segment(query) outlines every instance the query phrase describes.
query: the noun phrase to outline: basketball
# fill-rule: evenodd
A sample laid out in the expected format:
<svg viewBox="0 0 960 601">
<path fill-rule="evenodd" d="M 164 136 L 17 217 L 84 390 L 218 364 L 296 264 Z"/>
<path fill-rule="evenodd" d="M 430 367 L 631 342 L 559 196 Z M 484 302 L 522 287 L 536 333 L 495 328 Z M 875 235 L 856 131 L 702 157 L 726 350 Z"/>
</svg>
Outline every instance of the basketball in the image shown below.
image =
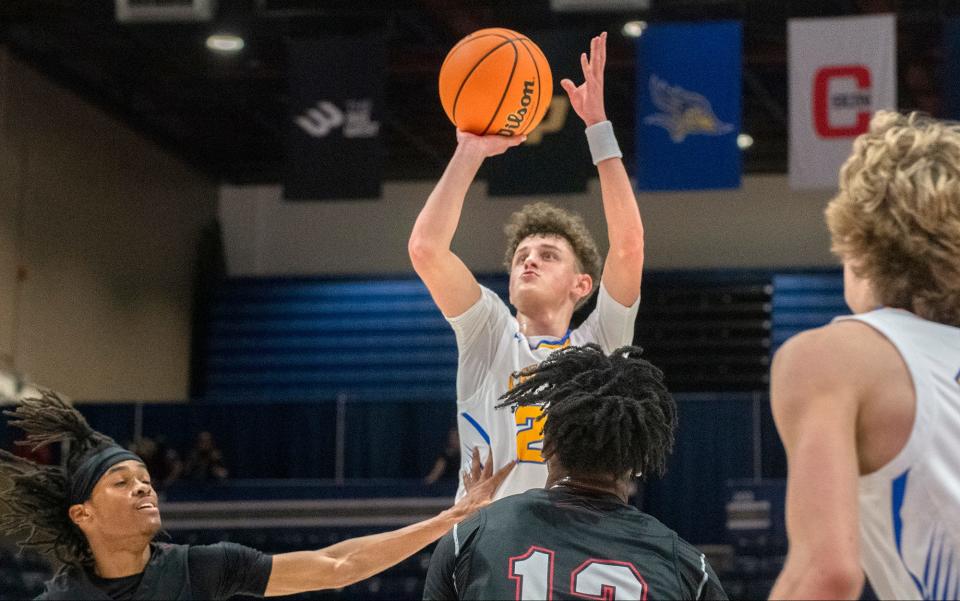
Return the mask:
<svg viewBox="0 0 960 601">
<path fill-rule="evenodd" d="M 512 30 L 500 28 L 489 28 L 474 32 L 459 42 L 450 50 L 441 66 L 439 77 L 439 92 L 442 105 L 448 117 L 458 129 L 479 135 L 494 134 L 509 136 L 528 134 L 539 124 L 549 106 L 552 95 L 552 75 L 546 58 L 538 46 L 525 36 Z"/>
</svg>

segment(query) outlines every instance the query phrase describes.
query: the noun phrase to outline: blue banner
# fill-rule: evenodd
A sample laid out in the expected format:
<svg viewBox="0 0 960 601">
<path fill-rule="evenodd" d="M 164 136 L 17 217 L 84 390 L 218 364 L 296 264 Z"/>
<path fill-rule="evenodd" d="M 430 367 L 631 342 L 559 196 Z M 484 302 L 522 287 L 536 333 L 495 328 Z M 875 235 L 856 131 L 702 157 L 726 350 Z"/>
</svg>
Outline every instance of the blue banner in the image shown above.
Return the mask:
<svg viewBox="0 0 960 601">
<path fill-rule="evenodd" d="M 960 121 L 960 18 L 953 18 L 947 21 L 944 34 L 945 62 L 944 94 L 945 98 L 945 117 Z"/>
<path fill-rule="evenodd" d="M 735 188 L 740 186 L 741 157 L 737 142 L 741 119 L 741 73 L 742 27 L 740 22 L 651 24 L 637 41 L 637 110 L 636 128 L 637 184 L 639 189 L 648 191 Z"/>
</svg>

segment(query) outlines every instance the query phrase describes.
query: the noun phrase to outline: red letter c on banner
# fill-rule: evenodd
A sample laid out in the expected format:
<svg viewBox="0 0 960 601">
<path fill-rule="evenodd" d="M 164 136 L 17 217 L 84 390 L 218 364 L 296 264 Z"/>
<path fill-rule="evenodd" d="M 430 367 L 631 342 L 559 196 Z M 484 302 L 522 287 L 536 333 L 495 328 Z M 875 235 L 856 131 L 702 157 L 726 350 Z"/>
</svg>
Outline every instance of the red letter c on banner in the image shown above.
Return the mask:
<svg viewBox="0 0 960 601">
<path fill-rule="evenodd" d="M 863 65 L 847 65 L 820 68 L 815 74 L 813 101 L 814 128 L 819 137 L 826 138 L 851 137 L 865 132 L 869 129 L 870 111 L 862 111 L 857 113 L 857 121 L 855 125 L 850 127 L 837 127 L 832 125 L 830 121 L 830 113 L 829 83 L 832 79 L 841 78 L 850 78 L 854 79 L 859 90 L 869 89 L 871 85 L 871 72 Z"/>
</svg>

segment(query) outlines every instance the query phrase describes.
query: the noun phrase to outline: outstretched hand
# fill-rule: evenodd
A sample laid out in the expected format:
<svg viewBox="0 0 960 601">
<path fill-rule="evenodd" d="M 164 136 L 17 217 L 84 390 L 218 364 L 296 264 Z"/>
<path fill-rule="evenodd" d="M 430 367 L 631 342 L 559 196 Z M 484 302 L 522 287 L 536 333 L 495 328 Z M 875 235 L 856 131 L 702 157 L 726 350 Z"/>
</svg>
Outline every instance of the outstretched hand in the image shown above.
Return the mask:
<svg viewBox="0 0 960 601">
<path fill-rule="evenodd" d="M 475 447 L 473 451 L 471 469 L 463 471 L 463 481 L 467 494 L 453 507 L 454 511 L 464 518 L 479 509 L 487 505 L 491 502 L 496 491 L 515 466 L 517 462 L 512 462 L 501 468 L 494 473 L 493 468 L 492 450 L 488 455 L 485 464 L 481 466 L 479 450 Z"/>
<path fill-rule="evenodd" d="M 606 57 L 606 48 L 607 32 L 602 33 L 591 40 L 590 55 L 582 53 L 580 59 L 585 81 L 578 87 L 569 79 L 564 79 L 560 82 L 569 97 L 571 105 L 588 127 L 595 124 L 606 120 L 603 92 L 604 72 Z"/>
<path fill-rule="evenodd" d="M 482 136 L 462 131 L 458 129 L 456 133 L 459 148 L 465 151 L 477 154 L 485 158 L 495 156 L 503 153 L 507 150 L 522 143 L 526 140 L 526 135 L 518 136 L 506 136 L 494 134 Z"/>
</svg>

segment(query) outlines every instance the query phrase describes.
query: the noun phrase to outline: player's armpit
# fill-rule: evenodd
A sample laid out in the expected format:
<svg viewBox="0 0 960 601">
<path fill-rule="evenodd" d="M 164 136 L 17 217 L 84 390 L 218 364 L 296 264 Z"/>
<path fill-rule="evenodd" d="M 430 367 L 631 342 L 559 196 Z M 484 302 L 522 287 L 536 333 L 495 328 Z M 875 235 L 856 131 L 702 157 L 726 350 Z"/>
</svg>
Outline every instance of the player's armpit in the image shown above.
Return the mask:
<svg viewBox="0 0 960 601">
<path fill-rule="evenodd" d="M 789 341 L 777 352 L 772 369 L 771 400 L 774 418 L 787 454 L 788 470 L 786 517 L 789 551 L 784 568 L 771 594 L 772 599 L 858 598 L 864 579 L 859 563 L 858 501 L 857 496 L 859 474 L 856 443 L 860 372 L 863 368 L 845 328 L 829 326 L 800 334 Z"/>
</svg>

